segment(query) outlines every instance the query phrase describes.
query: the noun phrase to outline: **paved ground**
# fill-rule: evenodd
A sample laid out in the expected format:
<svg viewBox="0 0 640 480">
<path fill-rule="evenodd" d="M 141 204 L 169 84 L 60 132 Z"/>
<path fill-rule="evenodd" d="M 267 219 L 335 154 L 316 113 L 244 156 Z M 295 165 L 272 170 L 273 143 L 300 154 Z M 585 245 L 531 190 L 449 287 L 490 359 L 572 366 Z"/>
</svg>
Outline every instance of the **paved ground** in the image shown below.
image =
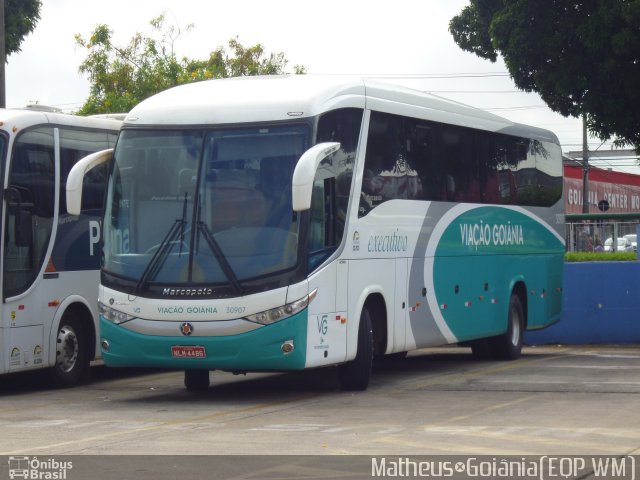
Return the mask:
<svg viewBox="0 0 640 480">
<path fill-rule="evenodd" d="M 242 376 L 213 372 L 211 389 L 196 395 L 185 391 L 181 372 L 124 371 L 95 367 L 93 383 L 68 390 L 45 390 L 40 385 L 38 376 L 3 378 L 0 388 L 0 455 L 127 454 L 312 454 L 419 455 L 444 454 L 477 455 L 573 454 L 640 455 L 640 347 L 539 347 L 526 349 L 523 358 L 514 362 L 482 362 L 474 360 L 467 349 L 449 348 L 427 349 L 411 353 L 404 361 L 382 364 L 375 369 L 372 383 L 366 392 L 352 393 L 340 391 L 334 369 L 291 374 L 251 374 Z"/>
</svg>

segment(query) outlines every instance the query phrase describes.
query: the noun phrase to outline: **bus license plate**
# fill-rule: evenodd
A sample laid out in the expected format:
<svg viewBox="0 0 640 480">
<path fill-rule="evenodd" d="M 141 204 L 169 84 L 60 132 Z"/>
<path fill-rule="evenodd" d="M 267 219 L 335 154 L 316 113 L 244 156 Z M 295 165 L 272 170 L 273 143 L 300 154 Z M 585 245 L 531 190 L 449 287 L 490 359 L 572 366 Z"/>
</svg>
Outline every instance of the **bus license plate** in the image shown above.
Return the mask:
<svg viewBox="0 0 640 480">
<path fill-rule="evenodd" d="M 206 358 L 206 354 L 205 347 L 201 346 L 172 346 L 171 348 L 172 358 Z"/>
</svg>

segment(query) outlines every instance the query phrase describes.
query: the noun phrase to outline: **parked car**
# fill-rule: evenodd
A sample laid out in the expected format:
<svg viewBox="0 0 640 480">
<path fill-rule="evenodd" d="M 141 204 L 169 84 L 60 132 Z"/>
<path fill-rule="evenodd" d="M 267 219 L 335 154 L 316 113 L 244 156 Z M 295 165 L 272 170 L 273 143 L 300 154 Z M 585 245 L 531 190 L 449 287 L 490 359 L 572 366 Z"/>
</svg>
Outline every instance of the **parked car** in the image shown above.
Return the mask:
<svg viewBox="0 0 640 480">
<path fill-rule="evenodd" d="M 630 241 L 632 248 L 633 251 L 637 251 L 637 235 L 635 234 L 627 234 L 622 237 Z"/>
<path fill-rule="evenodd" d="M 633 251 L 634 249 L 631 240 L 625 237 L 618 237 L 617 242 L 616 251 L 620 252 L 629 251 Z M 604 251 L 612 251 L 613 241 L 611 237 L 605 240 Z"/>
</svg>

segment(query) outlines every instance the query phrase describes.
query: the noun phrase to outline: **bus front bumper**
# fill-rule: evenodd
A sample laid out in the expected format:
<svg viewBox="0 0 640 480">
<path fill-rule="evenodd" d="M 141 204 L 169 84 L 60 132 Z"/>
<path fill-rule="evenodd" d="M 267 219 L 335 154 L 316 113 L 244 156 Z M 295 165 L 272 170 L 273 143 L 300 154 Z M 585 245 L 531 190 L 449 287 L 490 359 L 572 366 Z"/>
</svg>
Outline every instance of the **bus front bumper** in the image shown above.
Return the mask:
<svg viewBox="0 0 640 480">
<path fill-rule="evenodd" d="M 219 336 L 167 336 L 145 335 L 115 324 L 100 316 L 102 356 L 106 365 L 114 367 L 144 367 L 182 369 L 200 369 L 236 371 L 282 371 L 303 369 L 306 361 L 307 309 L 286 319 L 251 331 L 235 335 Z M 294 350 L 286 352 L 291 344 Z"/>
</svg>

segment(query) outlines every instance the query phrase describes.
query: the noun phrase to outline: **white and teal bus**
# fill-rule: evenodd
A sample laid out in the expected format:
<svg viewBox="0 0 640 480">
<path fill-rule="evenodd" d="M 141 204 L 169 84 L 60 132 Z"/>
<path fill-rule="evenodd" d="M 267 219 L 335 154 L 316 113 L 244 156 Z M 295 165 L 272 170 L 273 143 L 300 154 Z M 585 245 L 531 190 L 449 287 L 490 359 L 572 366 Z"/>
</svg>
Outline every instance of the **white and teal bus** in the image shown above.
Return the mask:
<svg viewBox="0 0 640 480">
<path fill-rule="evenodd" d="M 86 118 L 30 108 L 26 109 L 0 109 L 0 178 L 3 190 L 1 239 L 0 246 L 2 304 L 0 316 L 0 374 L 48 368 L 56 384 L 65 386 L 74 384 L 83 378 L 91 361 L 100 355 L 96 298 L 98 293 L 100 257 L 100 225 L 108 168 L 95 168 L 84 180 L 83 208 L 78 217 L 66 214 L 65 186 L 68 173 L 76 162 L 90 153 L 114 147 L 121 122 L 113 119 Z"/>
<path fill-rule="evenodd" d="M 304 75 L 216 80 L 172 88 L 140 103 L 125 119 L 115 150 L 93 154 L 74 168 L 74 187 L 67 188 L 70 213 L 79 211 L 80 180 L 94 165 L 111 164 L 103 227 L 104 249 L 99 298 L 102 352 L 106 365 L 184 368 L 187 389 L 207 388 L 211 369 L 236 372 L 297 370 L 338 365 L 344 389 L 365 389 L 369 383 L 374 356 L 395 355 L 426 346 L 465 344 L 481 357 L 516 358 L 521 352 L 523 330 L 542 328 L 560 319 L 564 238 L 561 151 L 556 136 L 545 130 L 519 125 L 489 113 L 415 91 L 356 78 Z"/>
</svg>

